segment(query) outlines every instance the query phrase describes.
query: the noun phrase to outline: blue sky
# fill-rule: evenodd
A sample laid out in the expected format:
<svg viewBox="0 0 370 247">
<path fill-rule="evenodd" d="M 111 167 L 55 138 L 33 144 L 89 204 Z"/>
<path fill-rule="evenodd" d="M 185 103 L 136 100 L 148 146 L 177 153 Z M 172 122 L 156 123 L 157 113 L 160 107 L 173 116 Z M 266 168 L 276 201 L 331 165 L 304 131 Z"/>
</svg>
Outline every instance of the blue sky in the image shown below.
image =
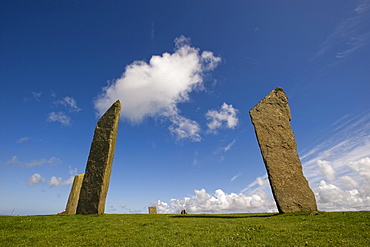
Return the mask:
<svg viewBox="0 0 370 247">
<path fill-rule="evenodd" d="M 184 208 L 191 212 L 276 212 L 265 170 L 248 111 L 277 86 L 283 87 L 289 99 L 292 115 L 291 125 L 295 134 L 304 172 L 315 194 L 320 210 L 370 210 L 370 97 L 370 0 L 288 1 L 137 1 L 0 1 L 0 84 L 0 137 L 0 215 L 50 214 L 63 211 L 68 198 L 73 176 L 84 172 L 94 129 L 99 117 L 116 99 L 120 99 L 123 105 L 111 180 L 106 207 L 106 213 L 148 212 L 146 207 L 156 205 L 160 213 L 178 213 Z"/>
</svg>

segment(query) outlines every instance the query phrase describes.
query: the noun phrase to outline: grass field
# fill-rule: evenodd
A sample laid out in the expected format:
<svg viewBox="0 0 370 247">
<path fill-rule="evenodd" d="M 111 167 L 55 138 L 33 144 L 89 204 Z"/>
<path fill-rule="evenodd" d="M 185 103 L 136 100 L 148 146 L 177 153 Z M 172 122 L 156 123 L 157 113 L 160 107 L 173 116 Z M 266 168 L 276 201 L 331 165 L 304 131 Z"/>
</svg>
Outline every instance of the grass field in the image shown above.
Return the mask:
<svg viewBox="0 0 370 247">
<path fill-rule="evenodd" d="M 0 216 L 0 246 L 362 246 L 370 246 L 370 211 L 364 212 L 320 212 L 315 216 L 308 213 L 282 214 L 236 214 L 166 215 L 130 214 L 116 215 L 112 214 L 83 216 L 77 215 L 29 216 Z"/>
</svg>

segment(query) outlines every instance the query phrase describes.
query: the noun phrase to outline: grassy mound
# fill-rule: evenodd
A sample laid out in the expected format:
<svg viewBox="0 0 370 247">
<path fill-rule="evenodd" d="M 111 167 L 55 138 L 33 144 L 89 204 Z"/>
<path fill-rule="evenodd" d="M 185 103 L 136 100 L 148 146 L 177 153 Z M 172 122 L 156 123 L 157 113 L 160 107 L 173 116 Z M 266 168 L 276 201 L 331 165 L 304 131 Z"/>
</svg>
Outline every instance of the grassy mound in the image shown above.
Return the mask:
<svg viewBox="0 0 370 247">
<path fill-rule="evenodd" d="M 370 212 L 320 212 L 315 216 L 308 213 L 282 214 L 207 214 L 197 215 L 193 214 L 183 215 L 146 215 L 135 214 L 113 215 L 88 215 L 22 216 L 18 217 L 6 216 L 0 217 L 0 246 L 370 246 Z"/>
</svg>

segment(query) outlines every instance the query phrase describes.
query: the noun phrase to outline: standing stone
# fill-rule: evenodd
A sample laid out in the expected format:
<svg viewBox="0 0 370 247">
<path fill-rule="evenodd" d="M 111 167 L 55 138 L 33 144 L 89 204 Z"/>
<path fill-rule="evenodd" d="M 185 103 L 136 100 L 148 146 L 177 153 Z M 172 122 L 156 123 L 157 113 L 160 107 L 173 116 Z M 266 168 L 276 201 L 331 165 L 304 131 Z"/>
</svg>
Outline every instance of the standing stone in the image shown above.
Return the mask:
<svg viewBox="0 0 370 247">
<path fill-rule="evenodd" d="M 302 172 L 302 166 L 296 148 L 295 137 L 290 125 L 291 116 L 290 109 L 288 105 L 288 99 L 282 88 L 277 87 L 263 99 L 253 108 L 249 111 L 263 158 L 267 171 L 273 195 L 280 213 L 284 213 L 302 211 L 312 211 L 317 210 L 316 200 L 312 191 L 309 186 L 307 181 Z"/>
<path fill-rule="evenodd" d="M 90 214 L 103 214 L 105 209 L 105 203 L 108 190 L 112 165 L 116 143 L 116 139 L 118 130 L 118 126 L 120 115 L 121 104 L 118 99 L 106 112 L 99 120 L 96 127 L 88 159 L 85 173 L 80 193 L 80 196 L 76 213 L 85 215 Z"/>
<path fill-rule="evenodd" d="M 188 214 L 186 210 L 185 209 L 181 211 L 181 214 Z"/>
<path fill-rule="evenodd" d="M 157 214 L 157 211 L 156 206 L 150 206 L 152 207 L 148 207 L 149 214 Z"/>
<path fill-rule="evenodd" d="M 80 192 L 83 180 L 84 174 L 80 174 L 75 176 L 69 196 L 65 212 L 65 214 L 75 214 L 78 201 L 79 200 Z"/>
</svg>

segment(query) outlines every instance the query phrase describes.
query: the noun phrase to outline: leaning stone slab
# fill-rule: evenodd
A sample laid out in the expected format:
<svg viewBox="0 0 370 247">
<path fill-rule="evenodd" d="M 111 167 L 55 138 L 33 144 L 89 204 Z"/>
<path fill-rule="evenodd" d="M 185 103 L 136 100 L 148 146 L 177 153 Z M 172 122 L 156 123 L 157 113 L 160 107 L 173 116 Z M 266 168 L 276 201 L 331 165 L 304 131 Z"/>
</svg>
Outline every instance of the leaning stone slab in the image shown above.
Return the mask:
<svg viewBox="0 0 370 247">
<path fill-rule="evenodd" d="M 150 206 L 152 207 L 148 207 L 149 214 L 157 214 L 157 211 L 156 206 Z"/>
<path fill-rule="evenodd" d="M 296 148 L 297 148 L 294 134 L 290 126 L 291 114 L 288 104 L 288 99 L 282 88 L 278 87 L 271 92 L 254 107 L 250 110 L 250 114 L 263 158 L 267 171 L 273 195 L 280 213 L 284 213 L 302 211 L 313 211 L 317 210 L 316 200 L 312 191 L 309 186 L 307 181 L 302 172 L 302 166 Z"/>
<path fill-rule="evenodd" d="M 96 127 L 88 159 L 84 177 L 80 193 L 80 196 L 76 213 L 85 215 L 90 214 L 103 214 L 105 209 L 105 203 L 109 185 L 113 159 L 115 150 L 119 119 L 120 117 L 121 103 L 117 100 L 106 112 L 99 120 Z"/>
<path fill-rule="evenodd" d="M 83 180 L 84 174 L 80 174 L 75 176 L 69 196 L 65 212 L 65 214 L 75 214 L 79 197 L 82 184 Z"/>
</svg>

